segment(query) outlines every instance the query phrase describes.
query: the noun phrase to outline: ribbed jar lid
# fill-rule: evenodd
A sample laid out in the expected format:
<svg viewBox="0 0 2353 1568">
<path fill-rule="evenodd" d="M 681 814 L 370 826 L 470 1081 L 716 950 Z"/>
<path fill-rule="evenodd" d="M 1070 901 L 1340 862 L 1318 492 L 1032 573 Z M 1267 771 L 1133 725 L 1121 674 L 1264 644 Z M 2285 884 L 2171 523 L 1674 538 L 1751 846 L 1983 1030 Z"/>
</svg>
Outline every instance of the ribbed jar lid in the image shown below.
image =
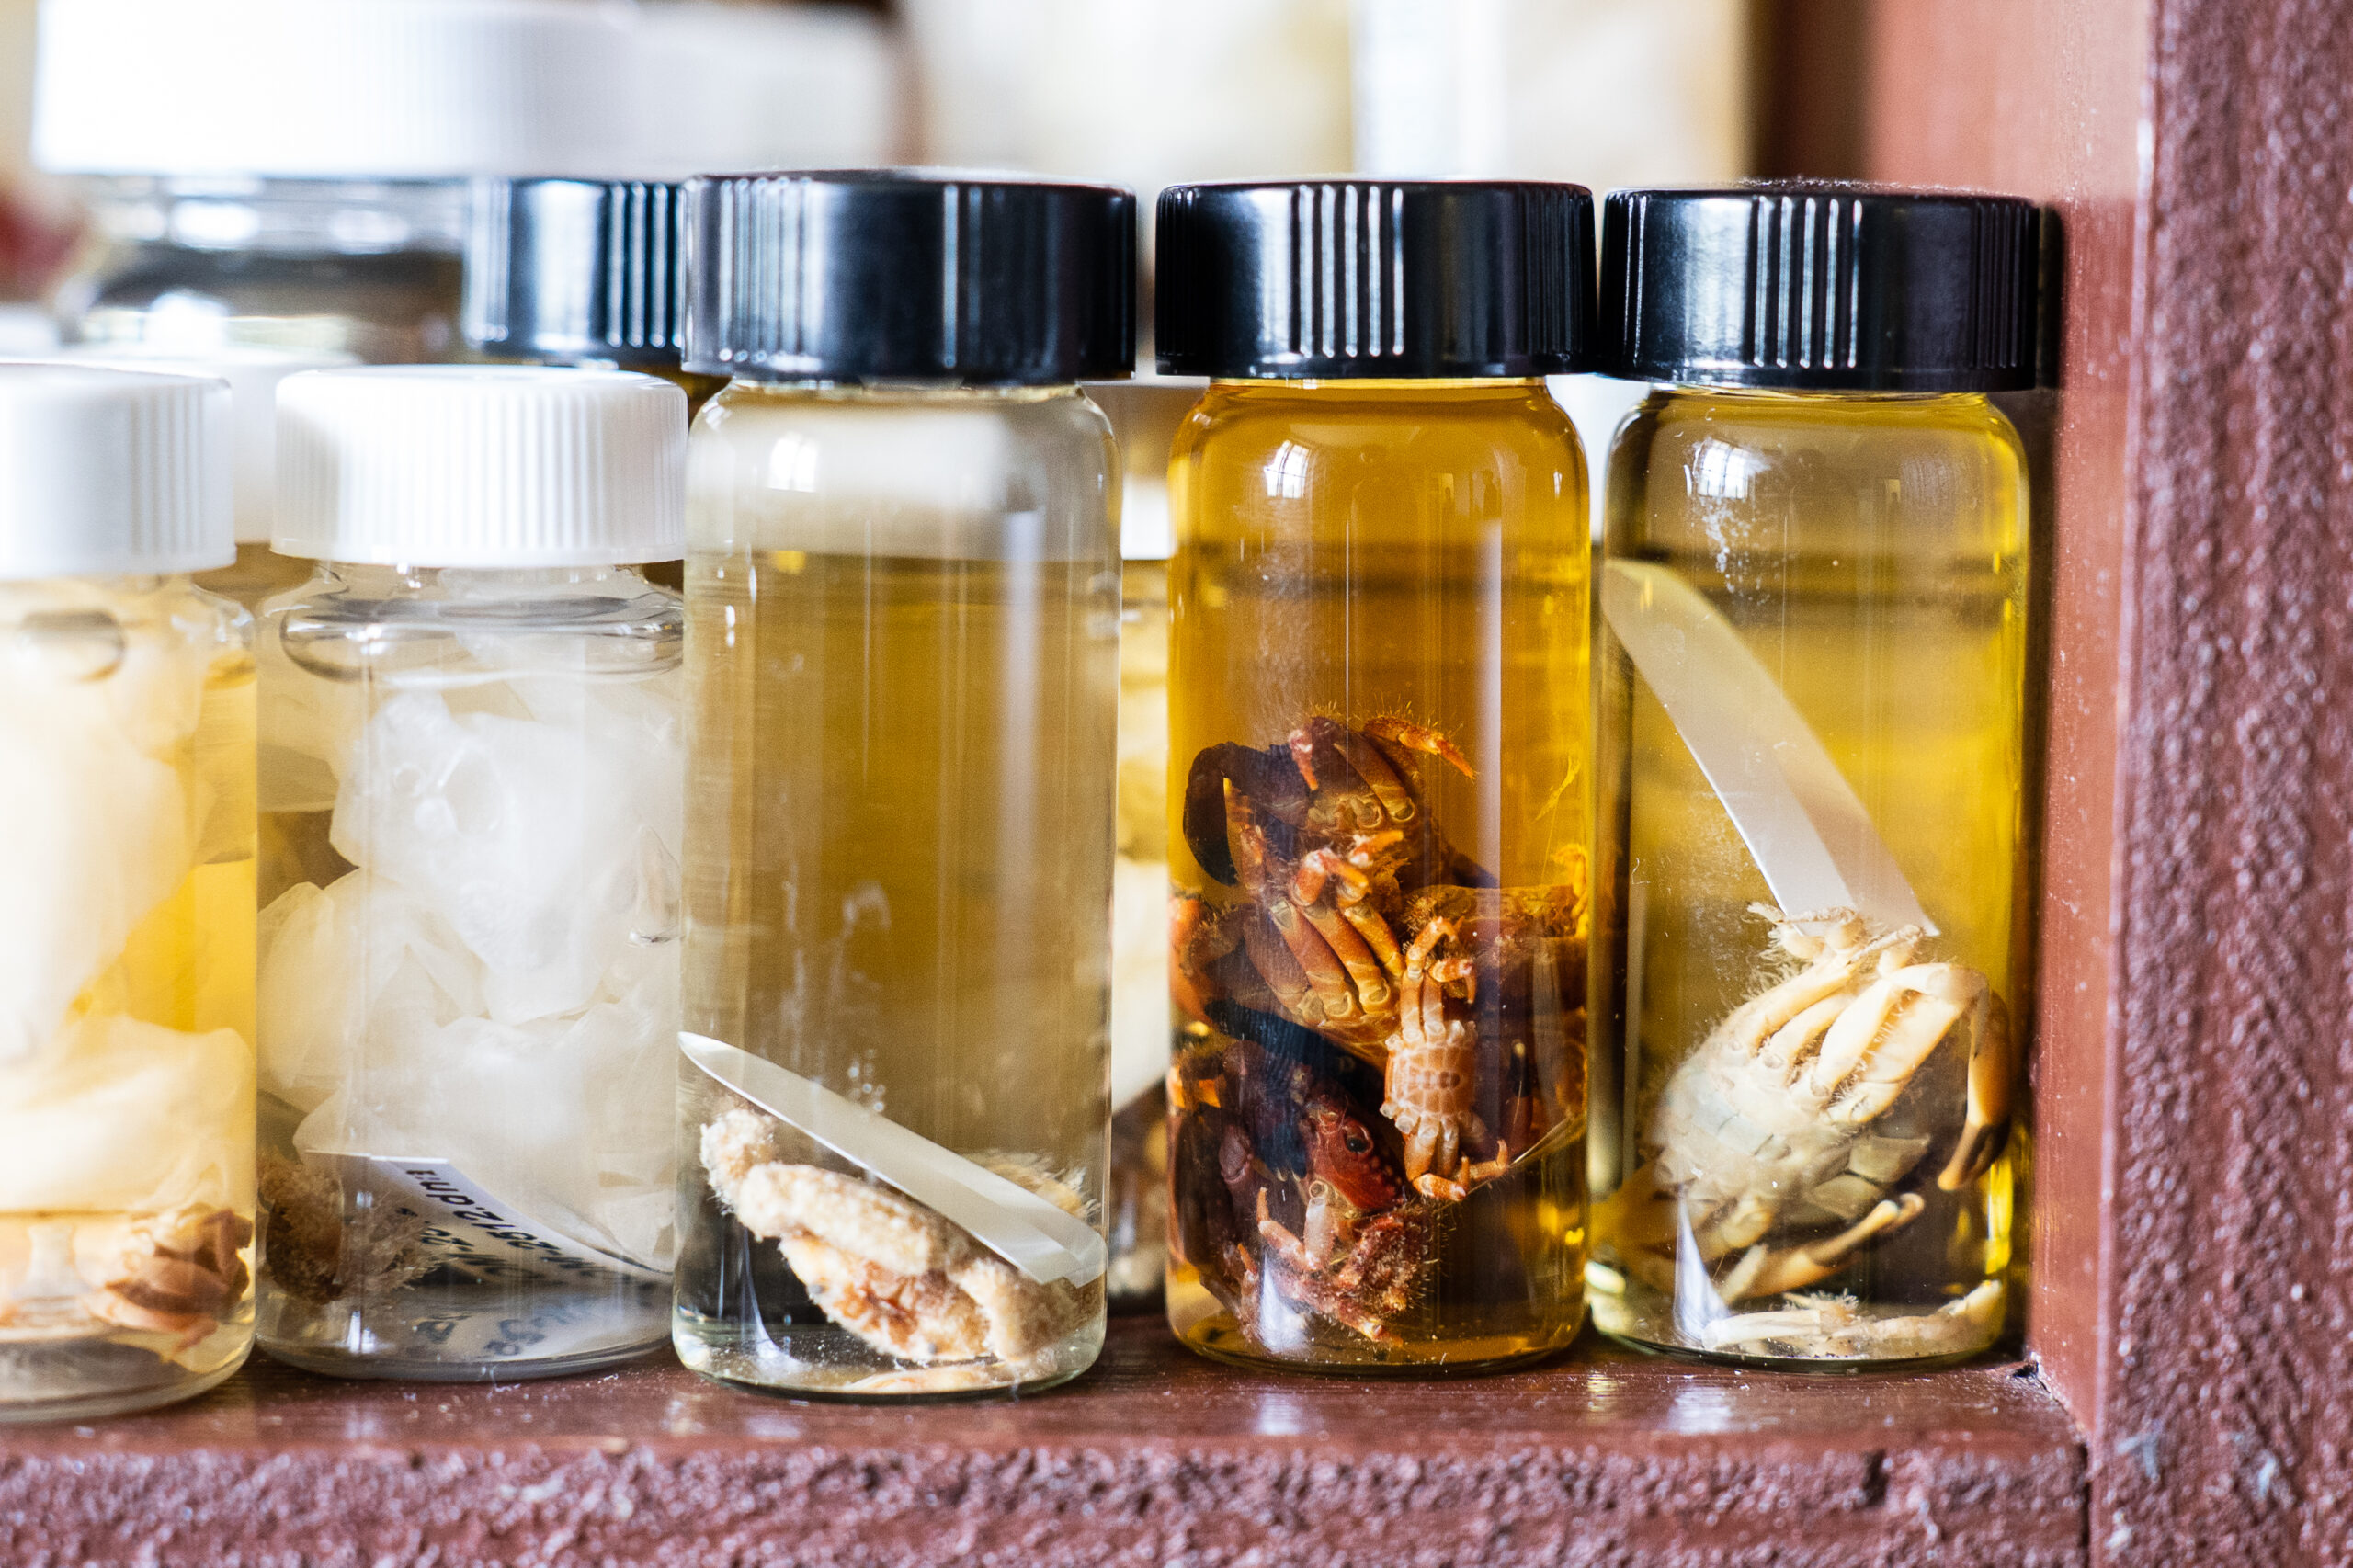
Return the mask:
<svg viewBox="0 0 2353 1568">
<path fill-rule="evenodd" d="M 33 147 L 37 165 L 59 173 L 403 179 L 478 175 L 604 172 L 629 153 L 633 126 L 628 9 L 569 0 L 42 0 L 39 15 Z"/>
<path fill-rule="evenodd" d="M 59 360 L 122 369 L 219 379 L 230 386 L 234 455 L 233 489 L 237 544 L 269 542 L 275 517 L 277 389 L 290 375 L 358 363 L 351 355 L 320 351 L 305 352 L 262 347 L 220 346 L 199 350 L 130 342 L 74 346 L 59 351 Z"/>
<path fill-rule="evenodd" d="M 60 363 L 0 363 L 0 579 L 180 574 L 228 565 L 236 558 L 231 505 L 230 389 L 219 381 Z"/>
<path fill-rule="evenodd" d="M 1118 187 L 921 171 L 851 170 L 710 176 L 687 183 L 690 254 L 685 369 L 694 372 L 770 380 L 954 380 L 974 384 L 1048 385 L 1128 374 L 1134 359 L 1135 210 L 1132 193 Z"/>
<path fill-rule="evenodd" d="M 2020 198 L 1960 193 L 1907 191 L 1820 182 L 1788 182 L 1721 188 L 1615 191 L 1605 203 L 1601 302 L 1608 373 L 1633 380 L 1768 388 L 1933 392 L 2024 389 L 2035 383 L 2039 209 Z"/>
<path fill-rule="evenodd" d="M 468 341 L 487 353 L 519 358 L 596 359 L 676 369 L 679 362 L 684 299 L 683 206 L 676 183 L 544 178 L 482 180 L 474 185 L 466 271 L 463 324 Z"/>
<path fill-rule="evenodd" d="M 278 390 L 278 527 L 272 545 L 281 553 L 307 559 L 424 567 L 525 567 L 607 565 L 673 559 L 682 554 L 686 395 L 671 382 L 640 373 L 534 367 L 361 367 L 290 377 Z"/>
<path fill-rule="evenodd" d="M 1529 377 L 1589 369 L 1594 293 L 1592 201 L 1584 187 L 1547 182 L 1333 180 L 1171 186 L 1159 199 L 1156 250 L 1156 350 L 1164 374 L 1273 379 L 1427 379 Z"/>
</svg>

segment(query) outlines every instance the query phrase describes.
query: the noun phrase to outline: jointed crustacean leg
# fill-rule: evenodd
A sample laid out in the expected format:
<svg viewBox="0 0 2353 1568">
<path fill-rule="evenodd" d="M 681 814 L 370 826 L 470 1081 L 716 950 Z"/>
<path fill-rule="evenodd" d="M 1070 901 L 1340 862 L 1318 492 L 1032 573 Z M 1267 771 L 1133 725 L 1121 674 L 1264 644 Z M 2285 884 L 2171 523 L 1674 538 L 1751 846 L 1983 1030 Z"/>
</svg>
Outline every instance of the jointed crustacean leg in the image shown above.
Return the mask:
<svg viewBox="0 0 2353 1568">
<path fill-rule="evenodd" d="M 1346 1022 L 1363 1012 L 1347 965 L 1290 896 L 1291 877 L 1276 863 L 1250 798 L 1237 791 L 1228 795 L 1226 808 L 1233 865 L 1241 886 L 1265 913 L 1313 993 L 1313 1018 Z M 1269 975 L 1269 983 L 1281 995 L 1285 987 Z"/>
<path fill-rule="evenodd" d="M 1304 856 L 1290 881 L 1288 898 L 1325 942 L 1354 983 L 1358 998 L 1368 1013 L 1384 1006 L 1391 998 L 1390 981 L 1381 958 L 1349 912 L 1360 909 L 1370 884 L 1366 871 L 1335 850 L 1318 847 Z M 1393 951 L 1395 943 L 1377 916 L 1370 922 Z M 1323 902 L 1327 886 L 1336 893 L 1332 903 Z"/>
<path fill-rule="evenodd" d="M 1393 1210 L 1369 1219 L 1343 1244 L 1322 1256 L 1271 1216 L 1264 1192 L 1259 1193 L 1259 1229 L 1279 1290 L 1296 1305 L 1337 1321 L 1366 1339 L 1382 1343 L 1400 1337 L 1390 1322 L 1410 1307 L 1415 1285 L 1427 1263 L 1429 1220 L 1426 1211 L 1411 1209 Z"/>
<path fill-rule="evenodd" d="M 1795 1305 L 1784 1310 L 1741 1314 L 1712 1322 L 1703 1330 L 1706 1348 L 1716 1349 L 1786 1346 L 1786 1353 L 1808 1357 L 1856 1357 L 1919 1358 L 1957 1355 L 1981 1347 L 1999 1333 L 2007 1303 L 2002 1282 L 1987 1279 L 1966 1295 L 1930 1312 L 1909 1315 L 1867 1316 L 1847 1301 L 1798 1295 Z"/>
<path fill-rule="evenodd" d="M 1964 1127 L 1961 1138 L 1937 1180 L 1940 1190 L 1955 1191 L 1984 1174 L 2000 1152 L 2010 1120 L 2016 1070 L 2006 1006 L 1989 992 L 1985 1009 L 1972 1044 Z"/>
<path fill-rule="evenodd" d="M 1720 1296 L 1728 1301 L 1779 1294 L 1813 1286 L 1846 1266 L 1857 1251 L 1875 1238 L 1902 1227 L 1925 1210 L 1925 1200 L 1915 1192 L 1881 1200 L 1853 1226 L 1833 1237 L 1803 1245 L 1779 1249 L 1753 1245 L 1716 1286 Z"/>
<path fill-rule="evenodd" d="M 1438 945 L 1457 934 L 1452 921 L 1429 920 L 1406 952 L 1397 1033 L 1389 1039 L 1384 1102 L 1381 1109 L 1404 1138 L 1406 1175 L 1425 1196 L 1460 1201 L 1476 1183 L 1492 1178 L 1509 1167 L 1509 1149 L 1502 1146 L 1489 1162 L 1464 1162 L 1465 1142 L 1483 1140 L 1485 1130 L 1472 1109 L 1476 1084 L 1477 1040 L 1471 1024 L 1445 1017 L 1445 984 L 1450 981 L 1470 982 L 1472 971 L 1469 958 L 1435 959 Z"/>
</svg>

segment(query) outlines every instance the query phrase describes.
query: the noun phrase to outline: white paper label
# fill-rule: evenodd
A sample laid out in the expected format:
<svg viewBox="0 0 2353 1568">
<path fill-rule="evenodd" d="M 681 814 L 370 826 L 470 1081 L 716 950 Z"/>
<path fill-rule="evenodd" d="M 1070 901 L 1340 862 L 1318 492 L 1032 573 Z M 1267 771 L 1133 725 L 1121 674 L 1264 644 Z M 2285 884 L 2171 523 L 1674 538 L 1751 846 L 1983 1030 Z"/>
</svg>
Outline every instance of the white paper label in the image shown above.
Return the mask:
<svg viewBox="0 0 2353 1568">
<path fill-rule="evenodd" d="M 611 1273 L 654 1283 L 667 1283 L 670 1275 L 585 1243 L 532 1219 L 524 1210 L 504 1201 L 447 1160 L 336 1153 L 310 1155 L 333 1166 L 348 1189 L 364 1189 L 426 1221 L 425 1244 L 437 1261 L 487 1278 L 517 1277 L 512 1271 L 520 1267 L 537 1278 Z"/>
</svg>

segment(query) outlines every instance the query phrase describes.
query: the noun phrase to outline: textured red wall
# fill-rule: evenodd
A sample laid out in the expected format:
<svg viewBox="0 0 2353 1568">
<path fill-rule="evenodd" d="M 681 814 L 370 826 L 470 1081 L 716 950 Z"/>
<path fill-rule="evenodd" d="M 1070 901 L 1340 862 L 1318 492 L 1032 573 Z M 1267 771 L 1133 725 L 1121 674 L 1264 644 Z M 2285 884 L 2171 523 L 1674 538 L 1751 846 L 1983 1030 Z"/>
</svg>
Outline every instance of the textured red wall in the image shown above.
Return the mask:
<svg viewBox="0 0 2353 1568">
<path fill-rule="evenodd" d="M 2037 488 L 2047 515 L 2035 536 L 2049 562 L 2050 681 L 2036 1073 L 2037 1190 L 2029 1340 L 2052 1384 L 2088 1426 L 2099 1411 L 2099 1293 L 2108 1092 L 2120 626 L 2129 498 L 2128 403 L 2133 331 L 2138 131 L 2144 71 L 2143 0 L 1895 0 L 1873 15 L 1863 170 L 1870 178 L 2013 191 L 2052 203 L 2061 214 L 2063 310 L 2051 461 Z"/>
<path fill-rule="evenodd" d="M 2353 1562 L 2353 8 L 2324 0 L 1961 0 L 1902 3 L 1877 9 L 1868 165 L 1876 176 L 2006 186 L 2058 199 L 2069 217 L 2069 348 L 2058 431 L 2053 693 L 2039 1109 L 2045 1155 L 2033 1341 L 2054 1381 L 2094 1428 L 2094 1553 L 2117 1564 Z"/>
</svg>

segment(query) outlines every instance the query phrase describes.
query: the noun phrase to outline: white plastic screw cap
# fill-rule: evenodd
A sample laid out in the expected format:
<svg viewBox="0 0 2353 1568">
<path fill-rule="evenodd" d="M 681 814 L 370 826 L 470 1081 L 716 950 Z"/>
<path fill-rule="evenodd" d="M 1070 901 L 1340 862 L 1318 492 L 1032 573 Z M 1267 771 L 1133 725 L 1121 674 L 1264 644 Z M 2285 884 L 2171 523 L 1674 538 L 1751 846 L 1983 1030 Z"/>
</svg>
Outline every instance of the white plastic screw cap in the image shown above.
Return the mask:
<svg viewBox="0 0 2353 1568">
<path fill-rule="evenodd" d="M 301 352 L 260 347 L 222 346 L 204 350 L 131 342 L 74 346 L 58 352 L 60 361 L 132 370 L 220 379 L 230 385 L 234 447 L 233 499 L 237 544 L 267 543 L 272 536 L 275 516 L 277 388 L 290 375 L 358 363 L 354 356 L 331 352 Z"/>
<path fill-rule="evenodd" d="M 278 528 L 272 545 L 280 553 L 314 560 L 427 567 L 537 567 L 612 565 L 674 559 L 682 554 L 687 406 L 683 391 L 660 378 L 627 372 L 545 368 L 436 366 L 324 369 L 290 377 L 279 387 Z"/>
<path fill-rule="evenodd" d="M 188 573 L 228 565 L 236 556 L 231 505 L 232 439 L 229 388 L 220 381 L 60 364 L 0 362 L 0 579 Z"/>
<path fill-rule="evenodd" d="M 632 7 L 587 0 L 42 0 L 39 13 L 33 142 L 35 165 L 57 173 L 358 178 L 436 178 L 483 174 L 602 174 L 630 154 L 634 116 L 613 112 L 631 102 Z"/>
</svg>

